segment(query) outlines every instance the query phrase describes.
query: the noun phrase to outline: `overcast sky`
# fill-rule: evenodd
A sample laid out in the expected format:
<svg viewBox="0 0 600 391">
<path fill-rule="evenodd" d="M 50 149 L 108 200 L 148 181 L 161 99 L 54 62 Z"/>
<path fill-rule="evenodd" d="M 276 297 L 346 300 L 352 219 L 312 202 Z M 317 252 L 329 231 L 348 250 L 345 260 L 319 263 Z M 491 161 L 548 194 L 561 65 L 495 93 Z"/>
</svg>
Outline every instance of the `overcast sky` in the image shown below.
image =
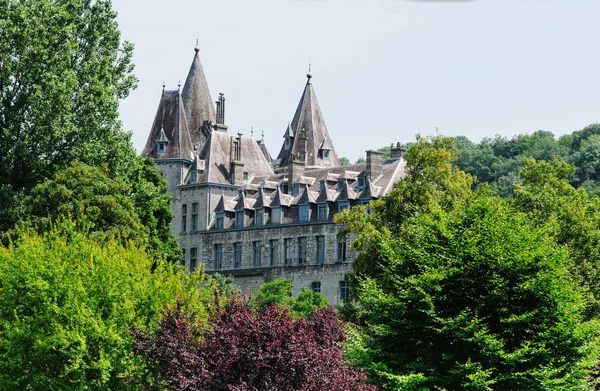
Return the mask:
<svg viewBox="0 0 600 391">
<path fill-rule="evenodd" d="M 227 100 L 226 122 L 231 130 L 249 135 L 253 126 L 255 138 L 264 130 L 266 143 L 272 155 L 278 155 L 287 123 L 291 120 L 305 84 L 309 60 L 312 64 L 313 85 L 337 154 L 355 160 L 367 149 L 414 140 L 415 134 L 434 134 L 436 126 L 444 135 L 464 135 L 475 141 L 498 134 L 509 137 L 542 129 L 552 131 L 556 136 L 580 129 L 600 119 L 600 22 L 600 0 L 474 0 L 470 1 L 444 0 L 194 0 L 147 1 L 113 0 L 123 38 L 135 44 L 135 73 L 139 79 L 139 86 L 121 105 L 121 116 L 125 129 L 133 131 L 133 139 L 138 152 L 144 147 L 159 102 L 163 80 L 169 89 L 176 89 L 179 79 L 183 84 L 193 58 L 195 42 L 198 37 L 201 58 L 213 100 L 223 91 Z"/>
</svg>

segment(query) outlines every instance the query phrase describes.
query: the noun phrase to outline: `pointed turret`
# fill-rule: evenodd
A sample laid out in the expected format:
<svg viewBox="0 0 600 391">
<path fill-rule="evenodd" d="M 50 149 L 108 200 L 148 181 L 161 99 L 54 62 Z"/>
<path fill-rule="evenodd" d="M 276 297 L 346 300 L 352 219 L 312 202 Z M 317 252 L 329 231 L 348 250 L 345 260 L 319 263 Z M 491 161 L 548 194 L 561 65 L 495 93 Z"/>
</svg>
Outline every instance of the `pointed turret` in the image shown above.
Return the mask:
<svg viewBox="0 0 600 391">
<path fill-rule="evenodd" d="M 278 172 L 283 171 L 293 156 L 301 154 L 305 155 L 305 163 L 307 168 L 325 168 L 339 166 L 338 158 L 335 152 L 322 115 L 311 81 L 312 76 L 308 73 L 307 78 L 307 82 L 298 106 L 292 121 L 288 126 L 284 135 L 285 141 L 277 158 L 274 163 Z M 295 137 L 300 131 L 305 132 L 306 138 L 301 144 L 300 138 Z"/>
<path fill-rule="evenodd" d="M 199 56 L 199 48 L 195 47 L 195 55 L 182 91 L 182 97 L 186 112 L 192 143 L 198 146 L 198 149 L 202 148 L 209 134 L 210 128 L 209 124 L 215 124 L 215 110 L 201 62 Z"/>
<path fill-rule="evenodd" d="M 193 149 L 182 99 L 179 90 L 163 90 L 161 98 L 149 136 L 142 155 L 152 157 L 156 159 L 180 159 L 193 160 Z"/>
</svg>

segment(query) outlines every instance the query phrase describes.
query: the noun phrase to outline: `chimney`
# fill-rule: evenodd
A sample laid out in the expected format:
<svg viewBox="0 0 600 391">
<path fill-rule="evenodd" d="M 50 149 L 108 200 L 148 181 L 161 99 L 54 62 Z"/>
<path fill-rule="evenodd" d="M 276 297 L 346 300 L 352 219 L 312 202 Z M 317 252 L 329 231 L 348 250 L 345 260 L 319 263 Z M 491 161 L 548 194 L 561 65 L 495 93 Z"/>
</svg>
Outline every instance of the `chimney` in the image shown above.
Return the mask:
<svg viewBox="0 0 600 391">
<path fill-rule="evenodd" d="M 404 153 L 406 150 L 403 148 L 402 147 L 400 142 L 398 142 L 395 148 L 392 143 L 391 148 L 391 159 L 399 159 L 403 157 Z"/>
<path fill-rule="evenodd" d="M 243 185 L 244 179 L 244 164 L 241 159 L 242 147 L 242 134 L 238 132 L 238 137 L 234 139 L 232 138 L 231 152 L 230 173 L 231 181 L 232 185 L 237 186 Z"/>
<path fill-rule="evenodd" d="M 366 153 L 366 175 L 371 181 L 373 184 L 377 178 L 382 174 L 383 158 L 383 154 L 380 152 L 372 150 L 368 150 Z"/>
<path fill-rule="evenodd" d="M 293 183 L 297 183 L 299 179 L 304 173 L 305 169 L 305 165 L 304 161 L 300 161 L 299 159 L 292 158 L 288 164 L 288 189 L 287 187 L 288 194 L 292 194 L 292 187 Z"/>
<path fill-rule="evenodd" d="M 213 128 L 217 131 L 226 132 L 228 128 L 225 124 L 225 99 L 223 93 L 219 93 L 219 98 L 216 102 L 216 123 Z"/>
</svg>

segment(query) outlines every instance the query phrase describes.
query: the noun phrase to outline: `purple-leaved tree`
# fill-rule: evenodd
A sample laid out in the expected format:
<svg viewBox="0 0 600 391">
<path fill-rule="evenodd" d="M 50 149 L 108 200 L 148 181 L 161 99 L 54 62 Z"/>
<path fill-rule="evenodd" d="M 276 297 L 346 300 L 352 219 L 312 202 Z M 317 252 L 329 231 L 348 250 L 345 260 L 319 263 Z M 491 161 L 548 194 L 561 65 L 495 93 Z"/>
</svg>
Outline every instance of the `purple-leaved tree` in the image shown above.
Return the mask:
<svg viewBox="0 0 600 391">
<path fill-rule="evenodd" d="M 154 384 L 165 386 L 174 391 L 202 391 L 206 390 L 253 391 L 273 390 L 282 391 L 325 391 L 329 390 L 374 391 L 375 387 L 364 383 L 366 376 L 344 364 L 339 344 L 344 338 L 341 321 L 336 317 L 332 307 L 317 311 L 309 318 L 294 319 L 287 310 L 272 306 L 259 313 L 238 298 L 231 298 L 224 307 L 211 315 L 206 325 L 198 325 L 193 319 L 178 308 L 167 310 L 159 328 L 151 334 L 136 332 L 136 350 L 146 358 L 152 371 Z"/>
</svg>

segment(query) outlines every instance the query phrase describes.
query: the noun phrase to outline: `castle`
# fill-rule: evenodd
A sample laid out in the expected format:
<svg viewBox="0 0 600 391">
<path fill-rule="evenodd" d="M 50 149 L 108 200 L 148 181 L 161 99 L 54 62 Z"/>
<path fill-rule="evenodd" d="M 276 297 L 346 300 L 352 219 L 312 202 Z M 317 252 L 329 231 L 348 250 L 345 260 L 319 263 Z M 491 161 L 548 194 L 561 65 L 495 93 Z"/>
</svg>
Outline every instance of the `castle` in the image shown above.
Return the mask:
<svg viewBox="0 0 600 391">
<path fill-rule="evenodd" d="M 265 282 L 280 277 L 293 279 L 294 296 L 304 287 L 323 294 L 332 305 L 348 298 L 349 288 L 344 279 L 351 270 L 355 255 L 348 247 L 348 238 L 338 235 L 342 227 L 333 223 L 333 215 L 355 205 L 364 205 L 389 192 L 394 184 L 404 176 L 405 164 L 399 144 L 391 148 L 391 159 L 383 160 L 382 152 L 366 151 L 366 163 L 341 166 L 325 124 L 309 74 L 296 111 L 284 134 L 284 142 L 276 159 L 272 159 L 262 139 L 229 133 L 225 120 L 225 99 L 222 93 L 213 105 L 198 51 L 195 47 L 195 55 L 183 89 L 163 91 L 153 124 L 142 155 L 153 157 L 167 182 L 172 196 L 173 229 L 183 251 L 182 264 L 191 272 L 203 263 L 208 274 L 217 272 L 234 276 L 244 295 L 252 294 Z"/>
</svg>

